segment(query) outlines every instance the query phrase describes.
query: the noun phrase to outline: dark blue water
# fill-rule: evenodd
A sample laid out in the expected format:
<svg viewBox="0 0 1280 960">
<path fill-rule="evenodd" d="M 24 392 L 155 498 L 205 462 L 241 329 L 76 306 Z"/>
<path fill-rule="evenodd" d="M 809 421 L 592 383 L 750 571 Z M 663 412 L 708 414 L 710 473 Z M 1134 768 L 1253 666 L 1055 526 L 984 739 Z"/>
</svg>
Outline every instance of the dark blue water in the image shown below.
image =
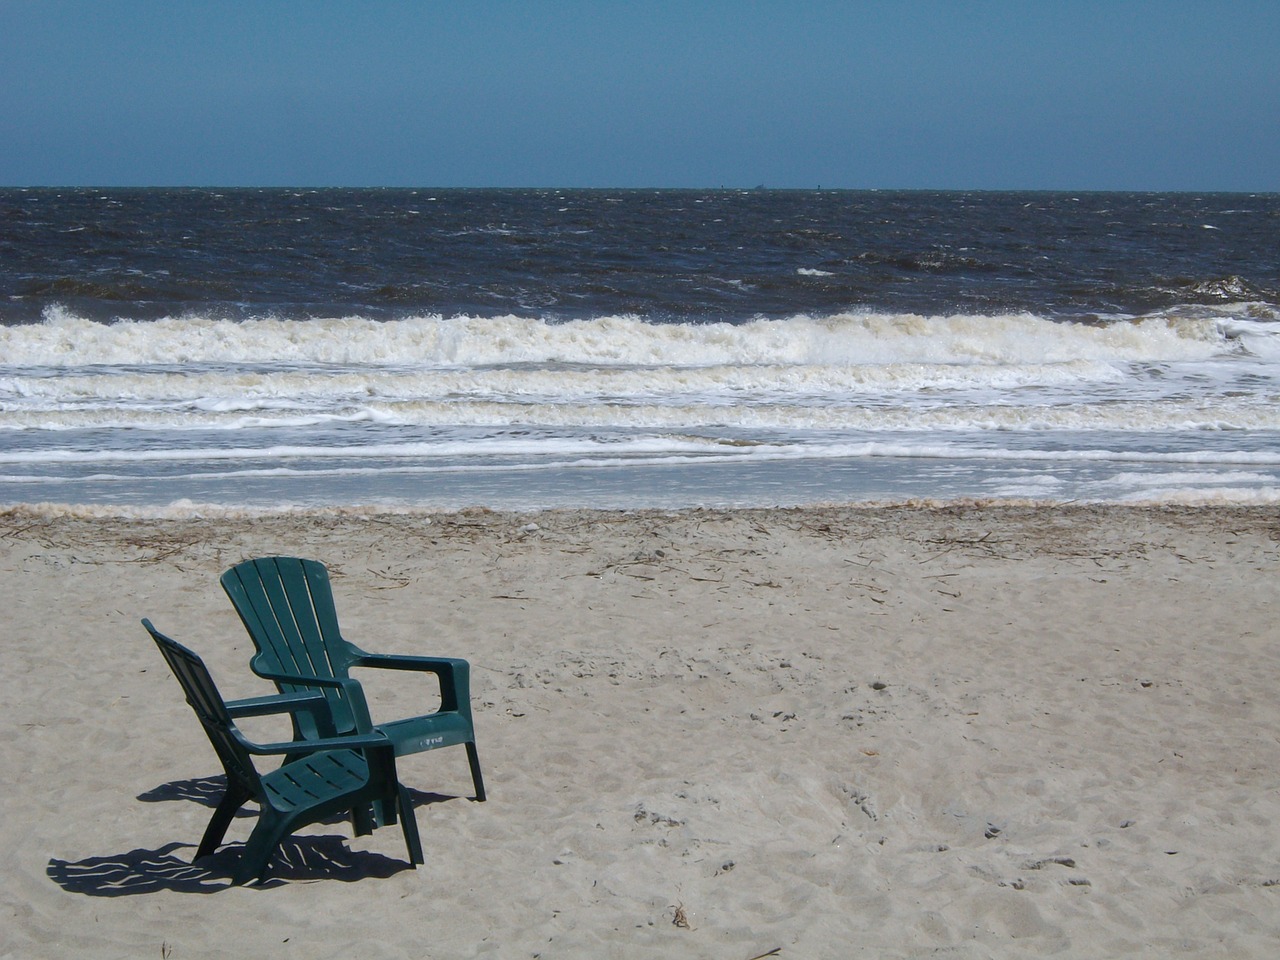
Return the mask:
<svg viewBox="0 0 1280 960">
<path fill-rule="evenodd" d="M 162 506 L 186 502 L 232 506 L 391 504 L 398 506 L 678 506 L 972 498 L 1280 502 L 1280 195 L 861 192 L 857 191 L 151 190 L 0 190 L 0 501 Z"/>
<path fill-rule="evenodd" d="M 387 318 L 426 314 L 576 319 L 629 313 L 657 322 L 728 321 L 866 309 L 927 314 L 1031 312 L 1044 316 L 1137 315 L 1179 304 L 1280 300 L 1280 195 L 849 192 L 820 191 L 202 190 L 0 190 L 0 324 L 35 323 L 53 303 L 84 317 L 145 319 L 189 313 L 230 318 L 271 315 L 294 319 L 347 313 Z"/>
</svg>

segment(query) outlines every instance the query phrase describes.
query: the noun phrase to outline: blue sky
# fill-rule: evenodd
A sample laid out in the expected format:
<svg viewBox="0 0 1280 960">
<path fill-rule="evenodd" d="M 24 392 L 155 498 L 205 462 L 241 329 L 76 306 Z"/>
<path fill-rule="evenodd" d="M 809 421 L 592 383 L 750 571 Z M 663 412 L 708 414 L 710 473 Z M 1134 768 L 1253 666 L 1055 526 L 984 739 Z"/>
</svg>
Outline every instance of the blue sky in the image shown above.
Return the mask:
<svg viewBox="0 0 1280 960">
<path fill-rule="evenodd" d="M 1275 0 L 1078 0 L 892 0 L 715 2 L 542 0 L 155 2 L 148 0 L 0 0 L 0 185 L 408 186 L 823 187 L 866 188 L 1280 190 L 1280 3 Z"/>
</svg>

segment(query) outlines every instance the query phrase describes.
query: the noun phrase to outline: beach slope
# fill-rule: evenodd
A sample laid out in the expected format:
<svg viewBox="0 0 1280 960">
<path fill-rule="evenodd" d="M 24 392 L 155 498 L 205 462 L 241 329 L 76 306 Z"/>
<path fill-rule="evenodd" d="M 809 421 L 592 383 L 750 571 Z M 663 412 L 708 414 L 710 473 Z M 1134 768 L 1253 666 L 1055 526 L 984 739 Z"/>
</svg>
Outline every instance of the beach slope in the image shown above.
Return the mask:
<svg viewBox="0 0 1280 960">
<path fill-rule="evenodd" d="M 0 604 L 5 616 L 0 728 L 3 798 L 0 957 L 340 958 L 597 957 L 781 958 L 1104 956 L 1271 957 L 1280 938 L 1280 691 L 1280 516 L 1274 508 L 1039 507 L 961 504 L 745 511 L 392 514 L 327 513 L 136 520 L 25 509 L 0 513 Z M 276 552 L 327 562 L 348 639 L 372 650 L 467 657 L 489 801 L 472 802 L 465 753 L 456 747 L 403 758 L 399 772 L 414 795 L 428 863 L 409 871 L 398 829 L 352 840 L 348 823 L 319 824 L 288 843 L 267 887 L 225 889 L 236 846 L 195 867 L 189 862 L 217 795 L 218 762 L 139 620 L 141 616 L 203 655 L 229 698 L 270 692 L 247 668 L 251 645 L 216 579 L 233 562 Z M 366 677 L 375 716 L 387 719 L 431 708 L 431 684 L 399 675 Z M 233 822 L 228 840 L 243 841 L 253 820 Z"/>
</svg>

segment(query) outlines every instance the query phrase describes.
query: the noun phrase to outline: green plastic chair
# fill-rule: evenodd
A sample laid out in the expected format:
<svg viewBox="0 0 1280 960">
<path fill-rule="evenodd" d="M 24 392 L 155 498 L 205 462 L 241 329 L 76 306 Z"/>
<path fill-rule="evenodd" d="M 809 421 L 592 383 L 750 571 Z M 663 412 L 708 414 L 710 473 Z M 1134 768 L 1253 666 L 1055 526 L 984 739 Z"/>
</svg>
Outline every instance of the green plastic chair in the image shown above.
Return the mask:
<svg viewBox="0 0 1280 960">
<path fill-rule="evenodd" d="M 148 619 L 141 622 L 154 640 L 181 685 L 226 771 L 227 789 L 207 827 L 195 855 L 196 860 L 215 852 L 238 808 L 251 799 L 257 801 L 261 810 L 232 878 L 235 884 L 267 879 L 274 853 L 282 841 L 301 827 L 349 811 L 360 834 L 371 831 L 367 813 L 372 803 L 383 807 L 387 821 L 393 824 L 398 813 L 412 866 L 424 862 L 417 826 L 407 792 L 397 779 L 392 744 L 381 734 L 334 737 L 326 699 L 314 690 L 236 701 L 224 702 L 200 656 L 157 631 Z M 328 735 L 305 741 L 265 744 L 252 743 L 237 729 L 234 718 L 284 713 L 309 716 L 311 727 Z M 254 755 L 285 755 L 285 765 L 260 776 L 251 760 Z"/>
<path fill-rule="evenodd" d="M 397 756 L 460 744 L 466 748 L 477 801 L 486 799 L 476 746 L 469 691 L 469 663 L 464 659 L 368 653 L 342 638 L 327 570 L 319 561 L 287 557 L 268 557 L 244 561 L 225 572 L 220 580 L 254 643 L 256 652 L 249 665 L 258 676 L 273 681 L 282 693 L 319 689 L 329 702 L 337 734 L 385 733 Z M 440 702 L 437 710 L 423 715 L 374 724 L 360 683 L 349 675 L 353 666 L 427 672 L 438 677 Z M 293 714 L 296 738 L 310 740 L 322 735 L 306 714 Z"/>
</svg>

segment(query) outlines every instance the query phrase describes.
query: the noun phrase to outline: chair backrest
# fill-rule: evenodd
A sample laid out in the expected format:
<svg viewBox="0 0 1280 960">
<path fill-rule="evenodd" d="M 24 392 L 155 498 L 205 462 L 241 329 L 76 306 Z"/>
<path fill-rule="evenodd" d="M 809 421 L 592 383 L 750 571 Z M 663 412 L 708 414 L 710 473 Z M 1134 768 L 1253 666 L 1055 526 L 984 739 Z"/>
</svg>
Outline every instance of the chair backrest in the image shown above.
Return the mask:
<svg viewBox="0 0 1280 960">
<path fill-rule="evenodd" d="M 219 579 L 246 628 L 257 650 L 250 667 L 257 673 L 317 676 L 323 678 L 347 678 L 354 653 L 341 635 L 326 567 L 318 561 L 288 557 L 267 557 L 245 561 L 227 570 Z M 342 690 L 324 687 L 323 692 L 330 705 L 339 732 L 355 729 L 355 716 Z M 310 688 L 277 681 L 279 690 L 289 692 Z"/>
<path fill-rule="evenodd" d="M 141 622 L 158 647 L 182 687 L 188 703 L 196 714 L 220 759 L 229 778 L 239 781 L 253 796 L 261 796 L 261 784 L 248 752 L 233 734 L 233 723 L 223 699 L 202 659 L 192 651 L 156 630 L 148 619 Z"/>
</svg>

